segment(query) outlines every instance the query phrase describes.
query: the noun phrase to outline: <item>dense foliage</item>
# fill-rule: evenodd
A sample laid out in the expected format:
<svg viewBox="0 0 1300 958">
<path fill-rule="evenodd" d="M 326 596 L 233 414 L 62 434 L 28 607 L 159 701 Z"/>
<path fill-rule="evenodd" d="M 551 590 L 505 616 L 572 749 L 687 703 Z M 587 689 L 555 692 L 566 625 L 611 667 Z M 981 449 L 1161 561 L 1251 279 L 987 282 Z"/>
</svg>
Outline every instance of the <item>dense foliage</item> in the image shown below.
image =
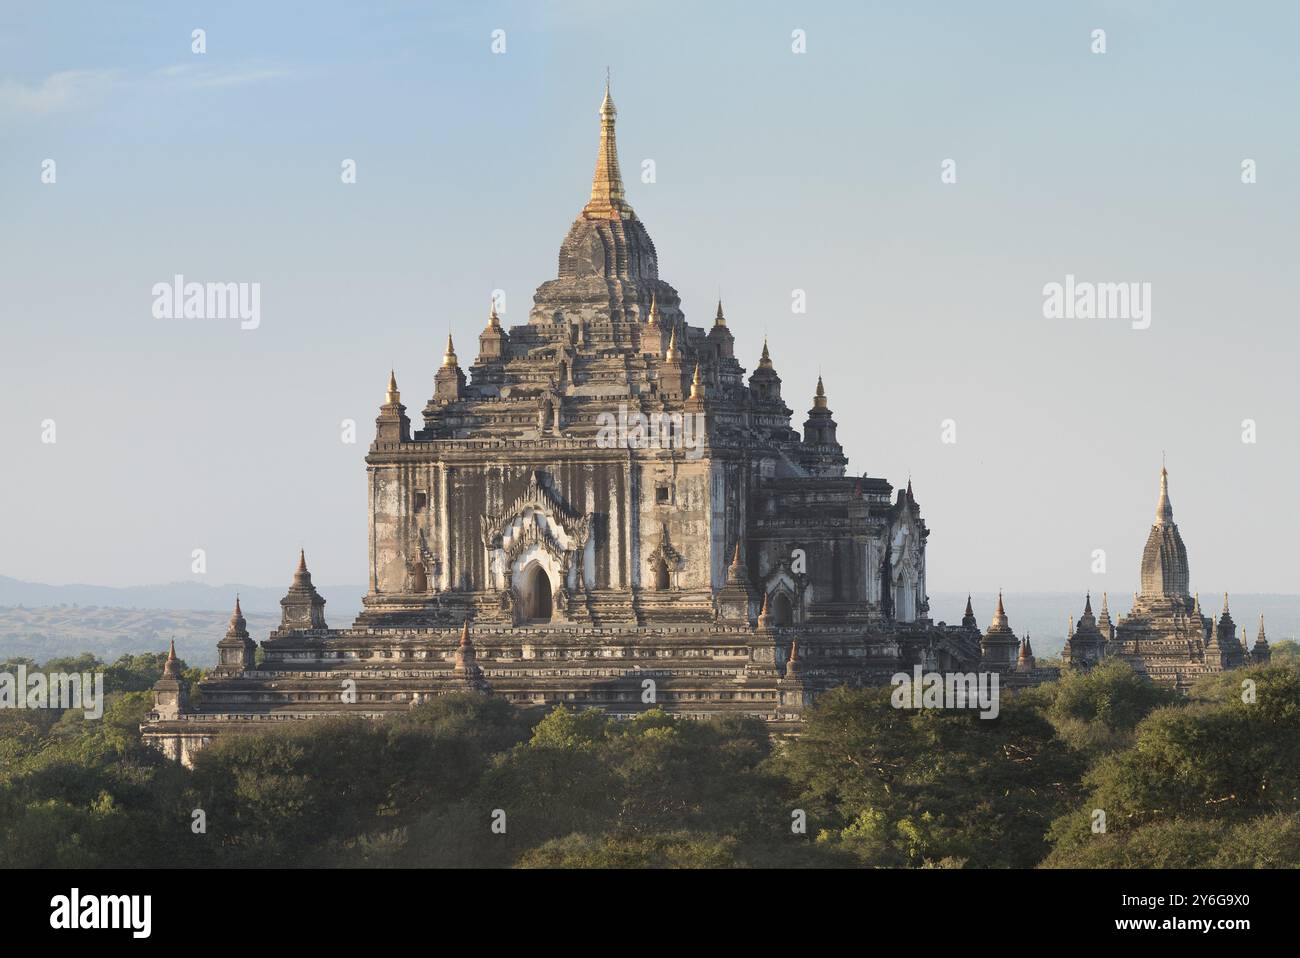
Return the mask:
<svg viewBox="0 0 1300 958">
<path fill-rule="evenodd" d="M 980 719 L 975 711 L 902 710 L 891 707 L 889 689 L 841 690 L 822 696 L 799 737 L 774 741 L 756 720 L 677 721 L 657 710 L 623 722 L 590 711 L 521 712 L 496 699 L 467 695 L 440 697 L 389 720 L 333 719 L 220 738 L 187 771 L 142 745 L 138 732 L 162 656 L 125 656 L 108 667 L 86 656 L 45 663 L 46 671 L 103 670 L 110 699 L 102 721 L 50 710 L 0 710 L 0 861 L 9 866 L 157 866 L 880 867 L 1300 867 L 1300 663 L 1287 642 L 1272 665 L 1211 677 L 1188 700 L 1156 688 L 1117 662 L 1004 698 L 997 719 Z"/>
</svg>

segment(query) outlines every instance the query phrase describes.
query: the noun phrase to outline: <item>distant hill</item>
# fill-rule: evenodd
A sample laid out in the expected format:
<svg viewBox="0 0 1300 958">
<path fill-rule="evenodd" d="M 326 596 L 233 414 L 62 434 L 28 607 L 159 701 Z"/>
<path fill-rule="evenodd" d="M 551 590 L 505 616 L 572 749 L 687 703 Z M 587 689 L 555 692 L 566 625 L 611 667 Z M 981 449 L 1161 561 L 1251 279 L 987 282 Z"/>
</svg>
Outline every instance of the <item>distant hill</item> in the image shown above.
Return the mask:
<svg viewBox="0 0 1300 958">
<path fill-rule="evenodd" d="M 179 654 L 190 665 L 215 665 L 216 644 L 226 631 L 234 597 L 238 593 L 251 635 L 260 642 L 280 620 L 279 600 L 286 590 L 238 584 L 216 586 L 193 582 L 127 587 L 40 584 L 0 576 L 0 660 L 19 655 L 40 661 L 87 651 L 108 662 L 123 654 L 164 650 L 174 636 Z M 331 626 L 349 626 L 360 610 L 364 586 L 321 586 L 320 591 L 327 597 L 326 618 Z"/>
<path fill-rule="evenodd" d="M 279 616 L 279 602 L 288 587 L 274 588 L 237 584 L 213 585 L 197 582 L 178 582 L 156 585 L 121 587 L 76 584 L 54 585 L 27 582 L 0 575 L 0 606 L 22 606 L 41 607 L 63 605 L 92 606 L 128 609 L 159 609 L 230 612 L 236 594 L 240 595 L 242 607 L 246 613 L 259 612 Z M 327 618 L 333 618 L 332 624 L 350 623 L 361 608 L 361 598 L 367 591 L 366 586 L 318 586 L 318 590 L 327 598 Z"/>
<path fill-rule="evenodd" d="M 178 654 L 188 665 L 207 666 L 216 665 L 216 643 L 225 634 L 230 612 L 122 608 L 66 605 L 37 607 L 0 607 L 0 660 L 20 656 L 43 662 L 49 659 L 89 652 L 107 663 L 126 653 L 165 651 L 171 639 L 175 638 Z M 250 635 L 263 640 L 280 619 L 276 616 L 246 613 Z"/>
</svg>

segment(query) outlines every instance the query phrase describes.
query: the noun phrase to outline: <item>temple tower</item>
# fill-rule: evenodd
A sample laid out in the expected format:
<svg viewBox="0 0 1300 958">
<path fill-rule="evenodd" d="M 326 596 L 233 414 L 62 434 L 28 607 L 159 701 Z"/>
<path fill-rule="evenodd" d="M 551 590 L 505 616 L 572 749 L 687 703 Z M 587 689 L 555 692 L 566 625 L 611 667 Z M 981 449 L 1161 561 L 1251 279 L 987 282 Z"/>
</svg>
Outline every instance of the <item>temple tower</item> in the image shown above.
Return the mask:
<svg viewBox="0 0 1300 958">
<path fill-rule="evenodd" d="M 1004 607 L 1002 594 L 999 590 L 997 607 L 981 643 L 982 651 L 981 667 L 996 671 L 1007 671 L 1013 669 L 1016 665 L 1020 642 L 1010 627 Z"/>
<path fill-rule="evenodd" d="M 1141 566 L 1141 592 L 1144 597 L 1189 597 L 1189 574 L 1186 550 L 1174 518 L 1168 491 L 1168 471 L 1162 466 L 1159 497 L 1156 509 L 1156 520 L 1151 529 L 1143 552 Z"/>
<path fill-rule="evenodd" d="M 290 587 L 285 597 L 281 599 L 282 613 L 281 631 L 324 630 L 328 628 L 324 618 L 323 611 L 326 601 L 315 589 L 305 562 L 305 552 L 300 549 L 300 559 Z"/>
<path fill-rule="evenodd" d="M 248 633 L 246 620 L 243 616 L 238 595 L 225 637 L 218 644 L 218 668 L 224 671 L 236 673 L 251 669 L 254 664 L 256 645 Z"/>
</svg>

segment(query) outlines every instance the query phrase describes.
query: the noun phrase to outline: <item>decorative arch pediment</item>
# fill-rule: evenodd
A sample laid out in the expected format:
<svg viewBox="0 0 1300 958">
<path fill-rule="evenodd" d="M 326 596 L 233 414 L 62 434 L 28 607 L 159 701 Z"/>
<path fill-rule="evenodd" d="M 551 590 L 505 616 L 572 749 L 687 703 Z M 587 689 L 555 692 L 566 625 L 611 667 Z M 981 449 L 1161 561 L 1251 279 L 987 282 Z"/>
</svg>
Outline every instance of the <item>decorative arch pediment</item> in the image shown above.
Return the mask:
<svg viewBox="0 0 1300 958">
<path fill-rule="evenodd" d="M 503 539 L 512 526 L 519 525 L 522 534 L 529 524 L 528 519 L 542 515 L 547 521 L 547 540 L 563 551 L 570 549 L 580 550 L 584 548 L 591 529 L 591 517 L 574 509 L 541 480 L 542 472 L 534 469 L 527 490 L 500 514 L 483 514 L 481 517 L 485 548 L 503 548 Z M 561 542 L 548 526 L 552 523 L 562 531 L 566 542 Z"/>
<path fill-rule="evenodd" d="M 683 562 L 684 557 L 671 544 L 666 522 L 661 527 L 661 532 L 659 544 L 647 557 L 647 562 L 653 565 L 661 560 L 671 570 L 677 570 Z"/>
<path fill-rule="evenodd" d="M 773 596 L 778 592 L 784 592 L 788 594 L 792 601 L 796 601 L 802 591 L 794 576 L 786 568 L 786 562 L 783 563 L 771 572 L 764 581 L 764 590 L 769 596 Z"/>
<path fill-rule="evenodd" d="M 560 588 L 582 588 L 585 580 L 584 559 L 587 550 L 594 516 L 577 512 L 544 481 L 544 473 L 534 469 L 526 491 L 499 514 L 483 514 L 481 518 L 484 547 L 489 552 L 489 566 L 494 588 L 510 589 L 514 568 L 527 553 L 539 550 L 549 558 Z"/>
</svg>

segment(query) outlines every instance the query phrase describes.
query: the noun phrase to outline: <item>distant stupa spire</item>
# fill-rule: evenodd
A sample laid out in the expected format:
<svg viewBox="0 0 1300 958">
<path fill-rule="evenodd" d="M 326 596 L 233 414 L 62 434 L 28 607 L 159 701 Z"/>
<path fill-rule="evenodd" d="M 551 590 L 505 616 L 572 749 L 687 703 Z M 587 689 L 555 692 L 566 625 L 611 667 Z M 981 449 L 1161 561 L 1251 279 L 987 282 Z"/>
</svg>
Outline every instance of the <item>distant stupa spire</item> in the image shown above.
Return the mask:
<svg viewBox="0 0 1300 958">
<path fill-rule="evenodd" d="M 1168 478 L 1167 469 L 1162 465 L 1161 475 L 1160 492 L 1156 512 L 1156 518 L 1158 523 L 1173 523 L 1173 512 L 1168 492 Z"/>
</svg>

